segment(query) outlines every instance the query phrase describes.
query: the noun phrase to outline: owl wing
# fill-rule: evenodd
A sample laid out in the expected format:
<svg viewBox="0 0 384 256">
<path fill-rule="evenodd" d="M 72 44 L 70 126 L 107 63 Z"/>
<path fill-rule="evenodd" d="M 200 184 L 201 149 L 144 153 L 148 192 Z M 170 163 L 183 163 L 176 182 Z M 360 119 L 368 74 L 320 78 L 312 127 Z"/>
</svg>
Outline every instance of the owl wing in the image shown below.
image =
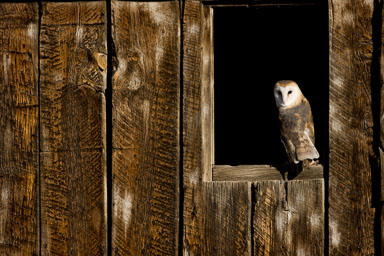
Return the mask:
<svg viewBox="0 0 384 256">
<path fill-rule="evenodd" d="M 312 115 L 310 107 L 309 102 L 304 98 L 300 105 L 294 108 L 286 110 L 280 110 L 281 132 L 281 139 L 285 148 L 286 152 L 288 156 L 289 162 L 297 163 L 306 159 L 315 159 L 319 158 L 319 154 L 315 146 L 314 127 Z"/>
<path fill-rule="evenodd" d="M 299 139 L 299 143 L 296 148 L 296 156 L 299 161 L 302 161 L 306 159 L 315 159 L 319 158 L 319 154 L 316 148 L 315 147 L 313 142 L 310 136 L 310 131 L 306 128 L 300 135 Z"/>
<path fill-rule="evenodd" d="M 306 110 L 301 122 L 304 122 L 300 126 L 301 128 L 299 134 L 298 142 L 296 146 L 296 151 L 297 159 L 300 161 L 307 159 L 315 159 L 319 158 L 319 154 L 315 146 L 314 126 L 312 114 L 309 102 L 305 99 L 303 101 L 303 105 Z"/>
<path fill-rule="evenodd" d="M 281 140 L 285 148 L 288 158 L 289 162 L 297 164 L 299 162 L 296 156 L 296 151 L 294 146 L 291 140 L 287 139 L 289 140 L 284 139 L 284 137 L 281 137 Z"/>
</svg>

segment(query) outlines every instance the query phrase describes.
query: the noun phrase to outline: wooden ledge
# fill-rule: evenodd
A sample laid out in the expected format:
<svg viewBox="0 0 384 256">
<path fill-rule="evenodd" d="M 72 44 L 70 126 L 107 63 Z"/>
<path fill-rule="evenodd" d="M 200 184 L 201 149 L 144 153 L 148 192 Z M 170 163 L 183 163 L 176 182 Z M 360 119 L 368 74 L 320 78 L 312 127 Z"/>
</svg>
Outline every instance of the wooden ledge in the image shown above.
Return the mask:
<svg viewBox="0 0 384 256">
<path fill-rule="evenodd" d="M 254 181 L 277 180 L 284 180 L 284 175 L 286 172 L 281 171 L 275 167 L 267 165 L 242 165 L 238 166 L 220 165 L 216 165 L 213 167 L 212 180 L 215 181 Z M 324 173 L 322 165 L 316 165 L 304 169 L 299 173 L 293 177 L 288 177 L 289 180 L 303 180 L 324 178 Z"/>
</svg>

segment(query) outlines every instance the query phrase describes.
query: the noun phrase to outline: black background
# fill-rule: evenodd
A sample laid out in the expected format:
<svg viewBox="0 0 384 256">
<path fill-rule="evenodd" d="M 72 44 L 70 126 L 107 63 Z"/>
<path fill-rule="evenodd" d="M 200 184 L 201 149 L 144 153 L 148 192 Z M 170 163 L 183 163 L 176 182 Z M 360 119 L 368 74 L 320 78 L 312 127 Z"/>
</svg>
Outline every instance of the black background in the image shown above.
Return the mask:
<svg viewBox="0 0 384 256">
<path fill-rule="evenodd" d="M 320 154 L 320 162 L 323 162 L 328 153 L 328 114 L 329 110 L 328 83 L 328 19 L 327 6 L 311 5 L 313 6 L 235 7 L 218 7 L 214 9 L 214 37 L 215 83 L 214 87 L 215 97 L 215 164 L 228 164 L 232 165 L 247 164 L 281 164 L 287 160 L 283 145 L 280 140 L 278 114 L 273 95 L 273 86 L 279 80 L 292 80 L 296 81 L 311 105 L 315 124 L 316 146 Z"/>
</svg>

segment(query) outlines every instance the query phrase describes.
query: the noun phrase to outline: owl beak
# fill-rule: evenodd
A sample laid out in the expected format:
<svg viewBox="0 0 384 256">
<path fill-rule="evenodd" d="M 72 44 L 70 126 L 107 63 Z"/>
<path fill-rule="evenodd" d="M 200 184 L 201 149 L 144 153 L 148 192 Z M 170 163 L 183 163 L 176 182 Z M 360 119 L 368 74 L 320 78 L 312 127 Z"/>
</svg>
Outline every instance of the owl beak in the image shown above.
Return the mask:
<svg viewBox="0 0 384 256">
<path fill-rule="evenodd" d="M 281 105 L 286 106 L 286 104 L 287 96 L 285 95 L 283 95 L 283 100 L 282 98 L 283 104 Z"/>
</svg>

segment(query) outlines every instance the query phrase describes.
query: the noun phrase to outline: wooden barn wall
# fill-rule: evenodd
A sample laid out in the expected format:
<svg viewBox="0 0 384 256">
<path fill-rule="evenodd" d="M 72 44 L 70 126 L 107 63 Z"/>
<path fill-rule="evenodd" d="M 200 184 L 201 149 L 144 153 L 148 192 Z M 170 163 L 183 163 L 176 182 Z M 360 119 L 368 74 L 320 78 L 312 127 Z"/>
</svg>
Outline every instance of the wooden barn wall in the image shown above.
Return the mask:
<svg viewBox="0 0 384 256">
<path fill-rule="evenodd" d="M 180 89 L 180 18 L 179 3 L 175 1 L 149 2 L 133 2 L 113 1 L 112 6 L 112 37 L 115 49 L 113 61 L 116 65 L 112 80 L 112 192 L 112 255 L 176 255 L 178 242 L 179 186 L 179 141 Z"/>
<path fill-rule="evenodd" d="M 372 174 L 375 164 L 372 160 L 376 158 L 373 146 L 373 120 L 372 105 L 371 76 L 373 45 L 372 34 L 372 22 L 374 1 L 355 1 L 329 0 L 330 69 L 329 102 L 330 100 L 329 119 L 329 246 L 330 255 L 374 255 L 375 251 L 374 233 L 375 211 L 372 200 Z"/>
<path fill-rule="evenodd" d="M 380 65 L 376 70 L 375 74 L 374 72 L 375 77 L 380 83 L 375 86 L 374 94 L 377 95 L 375 104 L 380 100 L 380 110 L 374 117 L 377 123 L 379 123 L 379 130 L 375 133 L 379 133 L 380 139 L 380 143 L 375 143 L 379 145 L 380 161 L 380 173 L 375 177 L 380 177 L 381 182 L 378 187 L 380 195 L 379 194 L 380 202 L 380 216 L 377 212 L 376 215 L 379 215 L 380 228 L 379 231 L 380 234 L 376 238 L 380 240 L 380 245 L 381 247 L 379 251 L 380 255 L 384 255 L 384 152 L 384 95 L 384 49 L 383 45 L 384 39 L 384 24 L 383 20 L 384 14 L 384 1 L 380 0 L 381 1 L 375 1 L 375 16 L 378 23 L 375 27 L 375 41 L 376 51 L 378 52 L 376 60 Z"/>
<path fill-rule="evenodd" d="M 106 192 L 105 103 L 107 42 L 106 37 L 106 7 L 104 2 L 81 2 L 55 3 L 42 3 L 40 35 L 40 152 L 41 240 L 41 254 L 46 255 L 106 255 L 107 230 L 106 223 Z"/>
<path fill-rule="evenodd" d="M 39 157 L 39 128 L 38 107 L 39 103 L 38 92 L 38 27 L 39 11 L 37 3 L 28 3 L 8 4 L 1 3 L 0 8 L 0 99 L 0 237 L 0 255 L 37 255 L 39 251 Z"/>
<path fill-rule="evenodd" d="M 329 184 L 326 188 L 322 179 L 300 181 L 212 181 L 212 176 L 203 170 L 210 166 L 208 124 L 210 99 L 203 95 L 210 80 L 208 55 L 212 55 L 210 29 L 206 22 L 210 12 L 205 2 L 183 1 L 111 1 L 111 10 L 105 1 L 0 3 L 0 191 L 0 255 L 107 255 L 109 249 L 112 255 L 195 255 L 322 255 L 328 251 L 330 255 L 375 255 L 384 237 L 384 226 L 380 231 L 375 224 L 383 224 L 384 214 L 382 203 L 375 202 L 374 177 L 384 177 L 376 165 L 378 160 L 374 128 L 382 119 L 384 102 L 381 104 L 380 117 L 375 117 L 375 92 L 373 73 L 375 47 L 375 36 L 373 14 L 378 12 L 382 23 L 382 1 L 357 1 L 329 0 L 330 71 L 329 98 Z M 111 202 L 107 197 L 107 151 L 111 154 Z M 112 149 L 107 148 L 106 135 L 107 124 L 111 127 Z M 324 195 L 328 195 L 328 216 L 324 216 Z M 111 205 L 111 226 L 107 225 L 107 204 Z M 111 116 L 107 119 L 106 112 L 107 100 L 112 102 Z M 107 84 L 111 86 L 111 99 L 105 99 Z M 107 11 L 111 11 L 111 28 L 107 26 Z M 108 51 L 112 67 L 108 82 Z M 107 30 L 111 29 L 111 37 L 108 42 Z M 380 83 L 384 76 L 381 68 Z"/>
<path fill-rule="evenodd" d="M 183 204 L 184 220 L 183 246 L 182 251 L 183 255 L 291 255 L 296 252 L 302 255 L 322 255 L 324 251 L 324 179 L 286 182 L 280 180 L 264 182 L 246 181 L 212 181 L 212 173 L 207 173 L 212 166 L 212 156 L 210 150 L 210 125 L 212 101 L 208 96 L 212 69 L 212 28 L 210 22 L 212 9 L 198 1 L 186 1 L 183 11 L 183 145 L 183 189 L 184 193 Z"/>
<path fill-rule="evenodd" d="M 210 122 L 204 122 L 210 114 L 210 100 L 201 92 L 207 92 L 211 77 L 209 72 L 210 58 L 212 54 L 210 30 L 209 23 L 204 21 L 208 19 L 210 10 L 199 1 L 186 1 L 183 12 L 183 100 L 182 104 L 183 150 L 182 164 L 183 174 L 183 189 L 184 193 L 183 204 L 183 240 L 182 255 L 250 255 L 251 251 L 251 182 L 211 182 L 211 176 L 202 170 L 210 167 L 209 146 L 210 139 L 206 127 Z"/>
</svg>

